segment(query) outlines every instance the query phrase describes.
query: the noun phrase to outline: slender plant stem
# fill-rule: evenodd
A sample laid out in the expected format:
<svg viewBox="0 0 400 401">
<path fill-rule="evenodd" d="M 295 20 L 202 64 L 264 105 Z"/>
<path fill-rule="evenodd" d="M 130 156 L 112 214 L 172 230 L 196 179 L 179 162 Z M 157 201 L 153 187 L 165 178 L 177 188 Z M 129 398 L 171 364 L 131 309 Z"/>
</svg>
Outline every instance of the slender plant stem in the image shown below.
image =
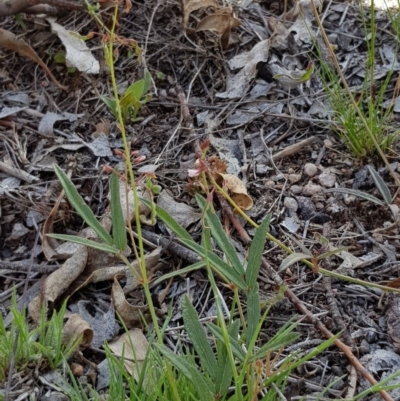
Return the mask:
<svg viewBox="0 0 400 401">
<path fill-rule="evenodd" d="M 126 132 L 119 100 L 113 58 L 113 45 L 115 37 L 115 30 L 117 18 L 118 7 L 116 4 L 115 8 L 112 28 L 110 32 L 110 36 L 108 48 L 108 62 L 110 70 L 111 81 L 115 99 L 116 101 L 116 110 L 118 118 L 119 127 L 124 147 L 126 168 L 128 172 L 132 188 L 136 222 L 137 236 L 139 247 L 139 262 L 141 274 L 141 284 L 143 287 L 155 330 L 157 335 L 158 342 L 162 344 L 162 337 L 154 307 L 149 286 L 149 280 L 147 274 L 144 250 L 143 241 L 141 230 L 139 206 L 139 198 L 137 192 L 137 188 L 130 156 L 130 148 L 127 139 Z M 121 256 L 125 263 L 129 262 L 122 254 Z"/>
</svg>

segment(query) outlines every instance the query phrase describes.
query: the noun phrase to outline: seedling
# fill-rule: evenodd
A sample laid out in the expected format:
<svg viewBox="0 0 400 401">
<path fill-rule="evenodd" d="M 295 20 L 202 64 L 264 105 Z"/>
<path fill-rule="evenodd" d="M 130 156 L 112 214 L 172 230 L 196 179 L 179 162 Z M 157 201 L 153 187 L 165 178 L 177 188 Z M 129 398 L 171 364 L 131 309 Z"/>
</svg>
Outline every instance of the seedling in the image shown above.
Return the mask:
<svg viewBox="0 0 400 401">
<path fill-rule="evenodd" d="M 122 116 L 124 123 L 138 121 L 137 116 L 143 104 L 144 104 L 151 100 L 151 96 L 148 92 L 151 86 L 151 74 L 146 70 L 144 74 L 144 78 L 135 82 L 127 88 L 118 103 L 115 99 L 113 99 L 106 96 L 101 96 L 102 101 L 108 106 L 116 119 L 118 119 L 118 111 L 117 107 L 120 107 Z"/>
</svg>

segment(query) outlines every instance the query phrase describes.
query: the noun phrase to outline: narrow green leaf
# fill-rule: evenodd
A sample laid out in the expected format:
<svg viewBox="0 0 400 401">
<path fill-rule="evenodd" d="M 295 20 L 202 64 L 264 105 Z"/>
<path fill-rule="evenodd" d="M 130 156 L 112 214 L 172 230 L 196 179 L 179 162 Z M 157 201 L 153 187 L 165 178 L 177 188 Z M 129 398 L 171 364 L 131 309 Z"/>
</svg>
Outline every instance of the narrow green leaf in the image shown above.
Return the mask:
<svg viewBox="0 0 400 401">
<path fill-rule="evenodd" d="M 125 223 L 122 210 L 120 196 L 119 179 L 117 174 L 114 170 L 111 177 L 110 189 L 111 193 L 111 205 L 112 227 L 113 238 L 115 246 L 121 251 L 125 250 L 127 246 L 127 239 Z"/>
<path fill-rule="evenodd" d="M 216 386 L 215 391 L 218 394 L 220 394 L 223 400 L 228 391 L 233 379 L 231 364 L 230 365 L 229 357 L 226 346 L 222 341 L 218 341 L 217 347 L 218 351 L 217 366 L 216 365 L 215 379 L 214 381 Z"/>
<path fill-rule="evenodd" d="M 232 337 L 233 336 L 229 335 L 229 340 L 232 351 L 235 357 L 236 357 L 241 361 L 243 362 L 245 360 L 246 354 L 244 350 L 240 345 L 237 339 Z M 206 323 L 207 326 L 213 335 L 220 341 L 225 342 L 224 337 L 221 331 L 221 328 L 216 325 L 212 323 Z"/>
<path fill-rule="evenodd" d="M 386 204 L 374 196 L 369 194 L 362 191 L 352 189 L 344 188 L 333 188 L 331 189 L 325 189 L 324 192 L 337 192 L 356 196 L 361 198 L 372 202 L 379 205 L 383 206 Z"/>
<path fill-rule="evenodd" d="M 211 347 L 208 341 L 203 328 L 199 321 L 199 317 L 196 311 L 192 305 L 187 295 L 184 295 L 182 302 L 182 310 L 184 325 L 189 337 L 193 344 L 199 358 L 204 368 L 211 377 L 215 377 L 215 370 L 217 362 Z"/>
<path fill-rule="evenodd" d="M 259 294 L 259 290 L 257 282 L 250 290 L 247 294 L 247 324 L 246 341 L 246 345 L 248 348 L 256 333 L 260 320 L 261 316 L 261 312 Z"/>
<path fill-rule="evenodd" d="M 265 353 L 269 350 L 274 351 L 294 342 L 299 336 L 299 334 L 293 332 L 296 328 L 299 322 L 293 322 L 293 319 L 291 319 L 282 326 L 269 341 L 260 348 L 252 357 L 253 361 L 259 358 L 265 357 Z"/>
<path fill-rule="evenodd" d="M 189 241 L 195 242 L 187 231 L 174 220 L 166 211 L 155 204 L 145 199 L 141 199 L 141 203 L 142 202 L 151 209 L 153 206 L 158 216 L 167 226 L 170 229 L 181 239 L 184 238 Z"/>
<path fill-rule="evenodd" d="M 95 241 L 80 237 L 71 235 L 57 234 L 45 234 L 49 237 L 53 238 L 83 245 L 96 249 L 106 252 L 117 254 L 119 253 L 119 250 L 113 246 L 103 243 L 99 243 Z"/>
<path fill-rule="evenodd" d="M 368 169 L 373 179 L 376 186 L 387 205 L 389 205 L 392 203 L 392 199 L 390 191 L 388 187 L 378 172 L 370 165 L 368 165 Z"/>
<path fill-rule="evenodd" d="M 243 278 L 234 271 L 234 269 L 212 252 L 207 252 L 207 256 L 211 264 L 211 267 L 228 282 L 234 283 L 240 290 L 245 290 L 247 286 Z M 196 252 L 205 259 L 206 252 L 203 247 L 193 242 L 193 240 L 188 241 L 185 239 L 181 239 L 182 244 Z"/>
<path fill-rule="evenodd" d="M 303 259 L 311 259 L 313 255 L 301 253 L 293 253 L 289 255 L 281 262 L 280 268 L 279 266 L 279 271 L 283 271 L 297 262 Z"/>
<path fill-rule="evenodd" d="M 263 254 L 266 241 L 266 235 L 269 229 L 270 219 L 271 221 L 271 215 L 267 215 L 267 216 L 258 228 L 254 236 L 252 243 L 250 247 L 248 260 L 245 278 L 247 285 L 251 288 L 256 284 L 260 270 L 262 254 Z"/>
<path fill-rule="evenodd" d="M 181 357 L 172 352 L 168 347 L 163 344 L 153 343 L 152 346 L 156 347 L 166 358 L 170 360 L 170 361 L 188 380 L 193 381 L 193 378 L 190 369 L 190 365 Z"/>
<path fill-rule="evenodd" d="M 240 260 L 233 245 L 232 244 L 224 231 L 221 223 L 219 219 L 215 213 L 211 209 L 207 204 L 206 200 L 202 197 L 200 195 L 196 195 L 196 200 L 200 207 L 204 212 L 205 217 L 206 225 L 211 228 L 211 232 L 212 236 L 216 241 L 221 250 L 223 251 L 226 256 L 228 260 L 232 265 L 236 272 L 240 275 L 244 275 L 245 273 L 243 265 Z"/>
<path fill-rule="evenodd" d="M 311 359 L 322 352 L 327 348 L 331 346 L 334 342 L 340 335 L 339 333 L 318 346 L 311 351 L 305 356 L 286 364 L 287 368 L 285 368 L 277 375 L 273 375 L 266 380 L 263 384 L 267 386 L 274 382 L 281 377 L 286 377 L 294 370 L 305 362 Z M 264 356 L 265 358 L 265 353 Z"/>
<path fill-rule="evenodd" d="M 205 262 L 201 261 L 203 262 L 198 262 L 196 263 L 181 269 L 165 274 L 157 279 L 151 284 L 157 285 L 166 280 L 174 277 L 179 276 L 185 275 L 191 272 L 199 269 L 205 267 Z"/>
<path fill-rule="evenodd" d="M 154 343 L 153 345 L 168 359 L 169 359 L 172 364 L 193 384 L 197 391 L 199 396 L 202 401 L 209 401 L 213 399 L 212 384 L 210 380 L 205 378 L 195 367 L 186 362 L 183 358 L 178 356 L 172 352 L 169 348 L 162 344 L 158 344 Z"/>
<path fill-rule="evenodd" d="M 79 194 L 74 185 L 67 175 L 64 172 L 61 168 L 54 164 L 53 167 L 56 174 L 66 194 L 69 201 L 73 207 L 82 218 L 96 233 L 101 239 L 109 245 L 113 245 L 113 240 L 109 233 L 105 229 L 99 222 L 92 211 Z"/>
</svg>

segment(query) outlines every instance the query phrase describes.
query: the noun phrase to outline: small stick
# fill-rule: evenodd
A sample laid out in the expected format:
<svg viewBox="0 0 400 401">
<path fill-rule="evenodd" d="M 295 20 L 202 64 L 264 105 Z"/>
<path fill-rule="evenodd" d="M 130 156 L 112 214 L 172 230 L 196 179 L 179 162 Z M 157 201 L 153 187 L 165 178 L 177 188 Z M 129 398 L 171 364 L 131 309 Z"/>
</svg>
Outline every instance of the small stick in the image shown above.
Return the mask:
<svg viewBox="0 0 400 401">
<path fill-rule="evenodd" d="M 31 183 L 35 181 L 39 181 L 39 178 L 32 175 L 24 171 L 8 165 L 5 163 L 0 161 L 0 170 L 12 176 L 27 182 Z"/>
<path fill-rule="evenodd" d="M 303 148 L 313 143 L 318 140 L 319 140 L 317 137 L 313 136 L 297 143 L 289 146 L 277 153 L 272 156 L 272 161 L 277 161 L 281 159 L 292 155 L 297 153 Z"/>
</svg>

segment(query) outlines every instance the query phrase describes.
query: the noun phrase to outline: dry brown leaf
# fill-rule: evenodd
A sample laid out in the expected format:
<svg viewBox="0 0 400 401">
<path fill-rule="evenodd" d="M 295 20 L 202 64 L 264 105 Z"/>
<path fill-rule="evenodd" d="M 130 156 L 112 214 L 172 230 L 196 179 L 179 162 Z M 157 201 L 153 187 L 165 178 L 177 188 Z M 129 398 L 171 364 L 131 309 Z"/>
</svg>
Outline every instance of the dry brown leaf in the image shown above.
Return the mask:
<svg viewBox="0 0 400 401">
<path fill-rule="evenodd" d="M 186 30 L 187 28 L 190 15 L 192 12 L 202 8 L 213 7 L 217 8 L 218 7 L 218 3 L 214 0 L 183 0 L 183 4 L 184 26 Z"/>
<path fill-rule="evenodd" d="M 79 314 L 72 314 L 67 321 L 64 326 L 62 336 L 62 342 L 65 346 L 77 340 L 82 335 L 82 339 L 80 343 L 80 348 L 85 348 L 89 347 L 92 343 L 94 335 L 93 331 L 87 322 L 81 318 Z"/>
<path fill-rule="evenodd" d="M 245 186 L 241 180 L 237 177 L 231 174 L 225 174 L 217 173 L 216 175 L 217 179 L 217 183 L 224 186 L 228 191 L 231 197 L 239 207 L 243 210 L 247 210 L 251 209 L 253 205 L 253 201 L 251 197 L 247 194 L 247 190 Z"/>
<path fill-rule="evenodd" d="M 223 49 L 225 49 L 228 47 L 230 38 L 231 30 L 239 26 L 241 23 L 238 19 L 234 18 L 232 14 L 232 9 L 228 7 L 219 9 L 213 14 L 207 16 L 200 21 L 196 28 L 196 32 L 203 31 L 208 31 L 215 32 L 220 35 L 221 44 Z"/>
<path fill-rule="evenodd" d="M 49 275 L 46 279 L 42 287 L 39 295 L 31 301 L 28 308 L 29 314 L 35 322 L 39 322 L 41 317 L 41 309 L 43 302 L 47 308 L 49 302 L 53 303 L 68 289 L 71 284 L 82 272 L 86 266 L 88 255 L 87 246 L 79 245 L 78 250 L 73 256 L 66 260 L 64 264 L 57 270 Z"/>
<path fill-rule="evenodd" d="M 70 296 L 90 283 L 95 283 L 103 281 L 113 280 L 116 275 L 125 275 L 126 279 L 126 284 L 123 290 L 125 294 L 132 291 L 138 287 L 137 275 L 133 273 L 133 270 L 139 272 L 139 263 L 136 261 L 132 261 L 130 269 L 125 265 L 114 266 L 120 262 L 119 258 L 94 249 L 89 249 L 88 261 L 85 269 L 78 279 L 74 281 L 69 288 L 67 294 Z M 158 265 L 162 248 L 157 248 L 145 256 L 146 267 L 149 273 Z"/>
<path fill-rule="evenodd" d="M 128 328 L 136 328 L 141 327 L 141 315 L 148 311 L 148 306 L 136 306 L 132 305 L 126 300 L 124 292 L 121 287 L 118 281 L 124 275 L 120 274 L 114 277 L 114 282 L 112 288 L 112 297 L 113 303 L 115 310 L 120 316 L 124 323 Z"/>
<path fill-rule="evenodd" d="M 117 339 L 109 343 L 108 345 L 113 354 L 119 358 L 124 357 L 124 365 L 126 370 L 138 381 L 140 376 L 141 371 L 148 349 L 148 341 L 140 329 L 133 329 L 122 335 Z M 144 376 L 144 387 L 150 391 L 154 388 L 155 382 L 155 377 L 150 375 Z"/>
<path fill-rule="evenodd" d="M 13 33 L 7 30 L 0 28 L 0 45 L 10 50 L 15 52 L 24 57 L 28 58 L 32 60 L 41 66 L 49 76 L 53 83 L 61 89 L 67 91 L 68 88 L 59 83 L 57 79 L 53 75 L 50 70 L 33 49 L 26 43 L 22 39 L 18 39 Z"/>
</svg>

